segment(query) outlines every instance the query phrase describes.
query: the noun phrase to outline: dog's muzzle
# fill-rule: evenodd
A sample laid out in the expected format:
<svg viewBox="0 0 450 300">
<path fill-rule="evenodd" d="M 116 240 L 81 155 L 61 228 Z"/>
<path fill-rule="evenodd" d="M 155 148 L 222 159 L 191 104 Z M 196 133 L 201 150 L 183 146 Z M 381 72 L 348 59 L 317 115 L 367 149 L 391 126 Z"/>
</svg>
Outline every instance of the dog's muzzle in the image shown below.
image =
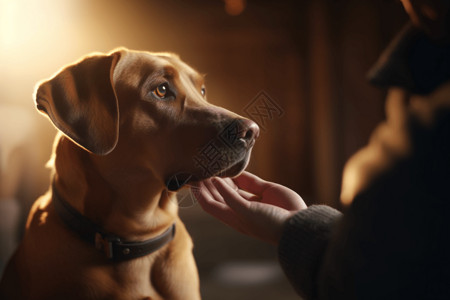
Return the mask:
<svg viewBox="0 0 450 300">
<path fill-rule="evenodd" d="M 196 168 L 196 172 L 179 172 L 171 176 L 166 182 L 166 186 L 169 191 L 176 191 L 185 185 L 189 182 L 200 180 L 215 176 L 221 176 L 230 177 L 238 175 L 247 165 L 250 157 L 250 153 L 260 132 L 259 126 L 254 122 L 248 119 L 235 119 L 220 128 L 222 128 L 218 135 L 213 138 L 202 147 L 198 151 L 193 158 L 194 164 Z"/>
</svg>

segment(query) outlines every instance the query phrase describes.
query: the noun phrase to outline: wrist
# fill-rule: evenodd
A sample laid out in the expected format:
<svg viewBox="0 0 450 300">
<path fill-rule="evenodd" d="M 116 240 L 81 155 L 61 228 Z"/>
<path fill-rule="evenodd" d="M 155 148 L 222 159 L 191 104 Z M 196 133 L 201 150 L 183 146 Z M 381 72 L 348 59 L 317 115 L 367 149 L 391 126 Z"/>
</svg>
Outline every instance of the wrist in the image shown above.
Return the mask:
<svg viewBox="0 0 450 300">
<path fill-rule="evenodd" d="M 298 212 L 290 212 L 285 215 L 281 217 L 278 221 L 274 231 L 274 236 L 271 241 L 271 244 L 278 246 L 280 242 L 283 235 L 284 230 L 287 225 L 288 227 L 289 220 Z"/>
</svg>

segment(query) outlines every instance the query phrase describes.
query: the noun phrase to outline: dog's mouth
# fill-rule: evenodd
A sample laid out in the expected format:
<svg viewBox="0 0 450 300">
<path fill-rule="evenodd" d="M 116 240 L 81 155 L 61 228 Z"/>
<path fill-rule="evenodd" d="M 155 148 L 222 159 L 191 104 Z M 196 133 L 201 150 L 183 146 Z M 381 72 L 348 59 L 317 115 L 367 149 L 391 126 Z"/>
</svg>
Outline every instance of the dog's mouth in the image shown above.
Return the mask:
<svg viewBox="0 0 450 300">
<path fill-rule="evenodd" d="M 176 191 L 188 184 L 206 179 L 212 177 L 234 177 L 243 172 L 248 165 L 250 159 L 252 148 L 255 143 L 254 139 L 252 142 L 242 142 L 245 146 L 242 151 L 237 152 L 225 153 L 215 156 L 215 159 L 206 160 L 206 157 L 197 157 L 194 160 L 196 164 L 196 172 L 178 172 L 171 176 L 166 181 L 166 186 L 169 191 Z"/>
<path fill-rule="evenodd" d="M 166 182 L 167 189 L 171 191 L 176 191 L 186 184 L 217 176 L 220 177 L 234 177 L 240 174 L 247 166 L 249 162 L 252 149 L 259 134 L 259 129 L 256 123 L 246 120 L 239 120 L 239 119 L 227 124 L 217 136 L 197 151 L 193 158 L 193 167 L 191 172 L 178 172 L 171 176 Z"/>
<path fill-rule="evenodd" d="M 214 176 L 225 177 L 233 177 L 237 176 L 244 171 L 246 167 L 247 167 L 250 160 L 251 152 L 253 144 L 247 152 L 246 152 L 244 157 L 228 168 L 214 175 Z"/>
</svg>

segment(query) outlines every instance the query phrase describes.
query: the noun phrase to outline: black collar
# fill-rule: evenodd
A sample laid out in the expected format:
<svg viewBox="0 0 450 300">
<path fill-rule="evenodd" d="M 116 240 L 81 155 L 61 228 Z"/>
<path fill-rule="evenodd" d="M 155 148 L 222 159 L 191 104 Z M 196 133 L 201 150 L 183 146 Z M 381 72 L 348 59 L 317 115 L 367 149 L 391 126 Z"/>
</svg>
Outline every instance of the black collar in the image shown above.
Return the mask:
<svg viewBox="0 0 450 300">
<path fill-rule="evenodd" d="M 169 227 L 165 232 L 158 236 L 148 240 L 136 242 L 124 241 L 119 237 L 113 234 L 109 233 L 80 213 L 68 203 L 58 194 L 57 190 L 53 186 L 53 204 L 58 215 L 68 228 L 75 232 L 85 241 L 95 246 L 96 249 L 104 253 L 107 258 L 116 261 L 122 261 L 145 256 L 159 249 L 171 241 L 175 234 L 175 224 Z"/>
</svg>

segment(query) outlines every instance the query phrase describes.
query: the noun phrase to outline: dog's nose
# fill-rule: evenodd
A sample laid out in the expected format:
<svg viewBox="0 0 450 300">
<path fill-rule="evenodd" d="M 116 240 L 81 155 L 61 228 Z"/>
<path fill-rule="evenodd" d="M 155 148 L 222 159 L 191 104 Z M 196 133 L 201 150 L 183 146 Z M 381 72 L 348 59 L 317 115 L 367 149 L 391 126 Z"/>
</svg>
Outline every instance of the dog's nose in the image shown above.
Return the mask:
<svg viewBox="0 0 450 300">
<path fill-rule="evenodd" d="M 259 135 L 260 131 L 259 127 L 256 123 L 251 120 L 247 119 L 239 118 L 240 119 L 235 119 L 228 124 L 224 128 L 220 134 L 221 139 L 225 140 L 228 145 L 239 146 L 243 143 L 239 143 L 239 141 L 244 142 L 247 147 L 249 148 L 253 146 L 255 142 L 255 140 Z"/>
<path fill-rule="evenodd" d="M 254 121 L 247 119 L 243 119 L 239 120 L 239 127 L 240 125 L 239 132 L 239 137 L 237 138 L 241 138 L 247 141 L 251 141 L 259 137 L 260 132 L 260 128 L 259 127 Z"/>
</svg>

